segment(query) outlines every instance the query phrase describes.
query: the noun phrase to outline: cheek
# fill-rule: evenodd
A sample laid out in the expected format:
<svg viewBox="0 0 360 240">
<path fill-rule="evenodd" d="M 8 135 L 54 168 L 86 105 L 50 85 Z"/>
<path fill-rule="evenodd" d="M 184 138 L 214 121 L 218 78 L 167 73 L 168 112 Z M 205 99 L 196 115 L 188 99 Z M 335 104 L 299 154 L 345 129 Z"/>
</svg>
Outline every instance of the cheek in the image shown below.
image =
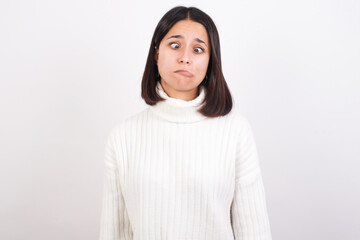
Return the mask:
<svg viewBox="0 0 360 240">
<path fill-rule="evenodd" d="M 199 59 L 197 62 L 196 67 L 197 65 L 197 70 L 199 73 L 203 73 L 205 74 L 207 70 L 209 61 L 209 58 L 207 57 L 206 57 Z"/>
<path fill-rule="evenodd" d="M 158 55 L 158 60 L 157 62 L 159 70 L 160 70 L 161 67 L 163 71 L 164 70 L 166 69 L 164 69 L 165 67 L 170 65 L 172 61 L 172 59 L 171 55 L 166 53 L 167 52 L 162 52 L 162 53 Z"/>
</svg>

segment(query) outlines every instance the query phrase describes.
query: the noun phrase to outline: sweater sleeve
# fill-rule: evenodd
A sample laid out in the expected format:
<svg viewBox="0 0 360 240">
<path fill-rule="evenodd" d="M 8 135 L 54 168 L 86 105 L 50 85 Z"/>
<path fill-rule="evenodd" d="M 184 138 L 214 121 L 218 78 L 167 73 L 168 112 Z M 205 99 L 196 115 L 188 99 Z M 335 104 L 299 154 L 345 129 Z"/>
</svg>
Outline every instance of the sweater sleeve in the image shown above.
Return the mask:
<svg viewBox="0 0 360 240">
<path fill-rule="evenodd" d="M 126 208 L 122 192 L 120 186 L 120 181 L 117 157 L 115 145 L 116 140 L 114 128 L 109 135 L 107 141 L 105 149 L 105 155 L 104 160 L 105 164 L 104 179 L 103 193 L 102 206 L 100 229 L 100 240 L 133 240 L 133 234 Z"/>
<path fill-rule="evenodd" d="M 251 127 L 247 119 L 242 117 L 242 125 L 237 147 L 235 171 L 235 192 L 231 207 L 231 222 L 235 240 L 272 240 L 270 225 L 268 217 L 265 194 L 261 171 L 259 163 L 257 150 Z"/>
</svg>

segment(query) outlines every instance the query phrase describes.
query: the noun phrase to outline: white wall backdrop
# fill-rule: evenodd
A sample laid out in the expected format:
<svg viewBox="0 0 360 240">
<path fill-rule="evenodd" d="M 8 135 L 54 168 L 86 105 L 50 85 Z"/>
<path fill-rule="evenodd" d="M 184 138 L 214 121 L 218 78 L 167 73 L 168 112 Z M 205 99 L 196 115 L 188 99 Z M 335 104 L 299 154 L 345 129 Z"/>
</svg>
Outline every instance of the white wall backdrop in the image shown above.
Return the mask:
<svg viewBox="0 0 360 240">
<path fill-rule="evenodd" d="M 98 239 L 103 180 L 103 160 L 105 141 L 110 129 L 119 121 L 148 107 L 140 96 L 141 79 L 152 35 L 157 23 L 165 12 L 176 5 L 195 6 L 208 13 L 217 25 L 221 40 L 224 73 L 235 100 L 235 109 L 247 117 L 252 125 L 257 143 L 267 197 L 269 215 L 274 240 L 302 240 L 306 239 L 349 240 L 360 240 L 360 178 L 359 174 L 360 164 L 360 2 L 356 0 L 301 0 L 179 1 L 160 0 L 156 1 L 66 0 L 0 0 L 0 7 L 0 190 L 0 239 L 18 240 L 39 239 L 65 240 L 72 239 Z"/>
</svg>

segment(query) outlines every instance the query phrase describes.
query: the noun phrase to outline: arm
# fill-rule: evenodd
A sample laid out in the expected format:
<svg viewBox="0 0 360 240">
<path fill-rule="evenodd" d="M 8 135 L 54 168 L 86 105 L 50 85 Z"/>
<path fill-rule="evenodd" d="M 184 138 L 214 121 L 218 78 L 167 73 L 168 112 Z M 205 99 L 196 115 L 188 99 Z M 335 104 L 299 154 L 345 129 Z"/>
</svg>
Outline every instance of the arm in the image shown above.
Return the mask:
<svg viewBox="0 0 360 240">
<path fill-rule="evenodd" d="M 116 139 L 115 136 L 115 131 L 113 130 L 109 135 L 107 141 L 105 149 L 105 166 L 104 183 L 102 207 L 100 229 L 100 240 L 132 240 L 132 236 L 133 234 L 122 193 L 120 187 L 120 181 L 117 157 L 115 146 Z"/>
<path fill-rule="evenodd" d="M 265 193 L 262 179 L 261 170 L 259 165 L 258 154 L 251 127 L 248 121 L 242 116 L 241 121 L 242 125 L 238 142 L 237 149 L 235 172 L 235 191 L 233 201 L 231 207 L 231 219 L 234 235 L 236 240 L 270 240 L 272 239 L 266 204 Z"/>
</svg>

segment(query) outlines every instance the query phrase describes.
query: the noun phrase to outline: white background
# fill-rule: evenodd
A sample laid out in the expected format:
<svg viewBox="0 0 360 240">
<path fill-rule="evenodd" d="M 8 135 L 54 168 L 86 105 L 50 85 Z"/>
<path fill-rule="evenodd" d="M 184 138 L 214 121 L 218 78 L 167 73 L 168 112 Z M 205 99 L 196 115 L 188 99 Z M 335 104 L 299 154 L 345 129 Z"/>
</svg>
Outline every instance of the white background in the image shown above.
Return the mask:
<svg viewBox="0 0 360 240">
<path fill-rule="evenodd" d="M 103 183 L 103 160 L 105 141 L 110 129 L 119 121 L 148 107 L 140 96 L 141 79 L 152 35 L 156 25 L 165 12 L 176 5 L 195 6 L 209 14 L 217 25 L 220 35 L 224 74 L 235 101 L 235 110 L 241 112 L 251 123 L 257 143 L 265 187 L 270 221 L 274 240 L 355 240 L 360 239 L 360 189 L 359 185 L 360 137 L 360 2 L 356 0 L 289 0 L 195 1 L 162 1 L 16 0 L 1 0 L 0 5 L 0 183 L 0 239 L 9 240 L 49 239 L 53 240 L 86 239 L 98 239 Z"/>
</svg>

